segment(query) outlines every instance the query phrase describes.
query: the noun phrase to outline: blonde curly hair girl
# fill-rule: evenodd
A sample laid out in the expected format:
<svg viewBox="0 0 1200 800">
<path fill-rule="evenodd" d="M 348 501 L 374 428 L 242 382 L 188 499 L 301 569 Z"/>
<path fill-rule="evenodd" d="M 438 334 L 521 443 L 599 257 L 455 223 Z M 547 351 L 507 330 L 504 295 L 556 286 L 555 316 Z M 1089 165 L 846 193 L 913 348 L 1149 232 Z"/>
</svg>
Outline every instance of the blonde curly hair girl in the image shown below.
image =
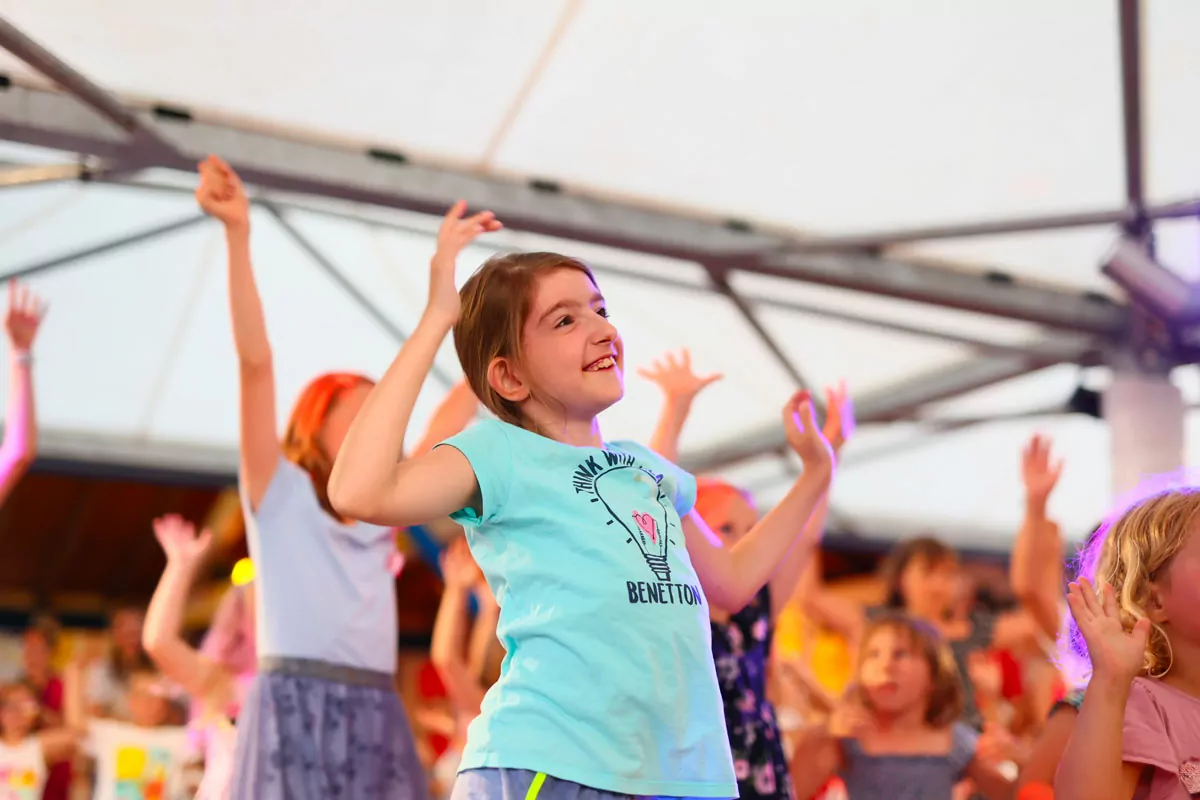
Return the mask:
<svg viewBox="0 0 1200 800">
<path fill-rule="evenodd" d="M 1169 588 L 1170 578 L 1168 570 L 1177 554 L 1184 546 L 1200 514 L 1200 486 L 1176 487 L 1157 491 L 1127 504 L 1097 529 L 1078 557 L 1077 578 L 1087 578 L 1095 587 L 1107 584 L 1112 587 L 1118 604 L 1123 627 L 1129 632 L 1140 618 L 1150 619 L 1152 624 L 1140 675 L 1160 679 L 1171 670 L 1173 656 L 1170 640 L 1162 624 L 1156 621 L 1156 587 Z M 1060 639 L 1061 665 L 1069 677 L 1083 683 L 1092 670 L 1086 644 L 1074 619 L 1069 617 Z"/>
</svg>

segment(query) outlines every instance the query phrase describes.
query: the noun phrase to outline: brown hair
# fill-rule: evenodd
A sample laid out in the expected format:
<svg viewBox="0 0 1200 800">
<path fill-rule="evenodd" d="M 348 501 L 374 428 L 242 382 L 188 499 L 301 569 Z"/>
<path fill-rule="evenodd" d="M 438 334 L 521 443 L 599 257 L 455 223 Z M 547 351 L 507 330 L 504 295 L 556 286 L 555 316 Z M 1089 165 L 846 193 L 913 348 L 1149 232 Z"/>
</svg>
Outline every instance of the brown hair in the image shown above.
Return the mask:
<svg viewBox="0 0 1200 800">
<path fill-rule="evenodd" d="M 881 569 L 881 576 L 885 589 L 884 606 L 889 609 L 902 610 L 907 609 L 907 601 L 903 594 L 901 583 L 902 574 L 908 565 L 914 561 L 919 560 L 925 564 L 931 566 L 947 562 L 957 562 L 959 557 L 953 548 L 937 539 L 930 537 L 917 537 L 900 542 L 895 546 L 884 560 Z"/>
<path fill-rule="evenodd" d="M 46 614 L 37 614 L 31 621 L 25 632 L 26 636 L 38 636 L 43 639 L 52 654 L 57 648 L 61 632 L 61 626 L 54 617 Z"/>
<path fill-rule="evenodd" d="M 489 366 L 497 358 L 521 359 L 522 330 L 530 310 L 535 282 L 540 274 L 564 268 L 582 271 L 595 286 L 596 281 L 589 267 L 579 260 L 552 252 L 500 254 L 491 257 L 469 278 L 460 291 L 461 314 L 454 328 L 454 342 L 464 374 L 472 390 L 486 408 L 502 421 L 521 427 L 529 427 L 518 404 L 502 397 L 492 388 L 488 379 Z"/>
<path fill-rule="evenodd" d="M 126 685 L 130 675 L 134 672 L 146 669 L 153 669 L 153 664 L 141 643 L 139 634 L 138 646 L 132 662 L 127 662 L 121 649 L 110 643 L 108 660 L 111 674 L 118 682 Z M 110 629 L 114 624 L 121 615 L 134 615 L 141 619 L 144 625 L 145 610 L 141 606 L 131 605 L 123 605 L 114 609 L 110 615 Z"/>
<path fill-rule="evenodd" d="M 36 703 L 37 699 L 36 694 L 31 687 L 22 682 L 12 682 L 0 685 L 0 706 L 6 705 L 12 698 L 15 695 L 23 693 Z"/>
<path fill-rule="evenodd" d="M 334 518 L 340 518 L 328 499 L 328 483 L 334 461 L 320 442 L 319 435 L 330 411 L 345 393 L 360 386 L 373 386 L 374 382 L 364 376 L 351 373 L 328 373 L 315 378 L 302 391 L 292 411 L 282 443 L 282 451 L 285 458 L 303 468 L 310 474 L 316 495 L 323 509 Z"/>
<path fill-rule="evenodd" d="M 881 630 L 888 629 L 907 637 L 927 663 L 930 669 L 931 685 L 925 717 L 925 723 L 938 728 L 952 724 L 961 717 L 964 709 L 964 692 L 960 675 L 951 650 L 932 625 L 898 612 L 889 612 L 869 621 L 862 635 L 856 672 L 856 689 L 864 706 L 870 710 L 869 697 L 859 687 L 862 666 L 866 658 L 868 642 L 873 635 Z"/>
</svg>

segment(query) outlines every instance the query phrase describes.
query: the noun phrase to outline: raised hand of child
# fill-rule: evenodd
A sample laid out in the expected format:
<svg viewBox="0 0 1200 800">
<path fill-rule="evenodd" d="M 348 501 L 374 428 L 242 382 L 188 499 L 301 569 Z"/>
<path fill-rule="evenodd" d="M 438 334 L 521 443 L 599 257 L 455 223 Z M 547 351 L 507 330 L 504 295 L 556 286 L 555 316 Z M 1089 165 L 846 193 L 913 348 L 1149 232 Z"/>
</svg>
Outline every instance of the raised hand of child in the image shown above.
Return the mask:
<svg viewBox="0 0 1200 800">
<path fill-rule="evenodd" d="M 1022 475 L 1028 502 L 1044 506 L 1057 483 L 1064 467 L 1061 459 L 1052 458 L 1051 442 L 1046 436 L 1034 435 L 1022 452 Z"/>
<path fill-rule="evenodd" d="M 783 421 L 788 443 L 801 459 L 806 470 L 818 467 L 830 466 L 833 462 L 833 451 L 816 423 L 811 395 L 808 391 L 800 391 L 790 399 L 783 409 Z"/>
<path fill-rule="evenodd" d="M 406 563 L 406 555 L 397 549 L 393 549 L 389 555 L 387 560 L 386 567 L 387 571 L 395 577 L 399 577 Z"/>
<path fill-rule="evenodd" d="M 659 386 L 669 401 L 690 401 L 704 388 L 724 377 L 719 372 L 698 377 L 692 370 L 690 352 L 686 349 L 682 349 L 677 357 L 675 353 L 669 353 L 664 357 L 654 361 L 650 368 L 638 368 L 638 374 Z"/>
<path fill-rule="evenodd" d="M 457 320 L 460 310 L 458 291 L 455 282 L 456 261 L 462 249 L 484 233 L 498 231 L 503 227 L 492 211 L 481 211 L 469 217 L 464 217 L 467 207 L 465 201 L 460 200 L 451 207 L 444 218 L 437 236 L 437 248 L 431 263 L 431 275 L 428 308 L 453 321 Z"/>
<path fill-rule="evenodd" d="M 997 765 L 1013 759 L 1016 746 L 1016 739 L 1008 730 L 1001 725 L 989 722 L 985 724 L 982 734 L 978 738 L 976 748 L 976 756 L 985 763 L 992 765 Z"/>
<path fill-rule="evenodd" d="M 841 739 L 856 739 L 868 732 L 874 727 L 874 722 L 869 712 L 859 700 L 852 698 L 847 698 L 835 707 L 828 720 L 828 730 L 831 737 Z"/>
<path fill-rule="evenodd" d="M 854 435 L 856 424 L 853 402 L 843 379 L 835 386 L 826 388 L 826 416 L 823 434 L 830 445 L 835 457 L 839 455 L 842 447 Z"/>
<path fill-rule="evenodd" d="M 1002 700 L 1003 682 L 1003 673 L 1000 665 L 991 653 L 984 651 L 974 651 L 967 656 L 967 671 L 980 701 L 986 704 Z"/>
<path fill-rule="evenodd" d="M 199 563 L 207 551 L 211 541 L 211 532 L 205 528 L 198 536 L 193 524 L 178 515 L 170 514 L 154 519 L 153 526 L 155 535 L 163 549 L 169 564 L 176 564 L 180 566 L 191 567 Z"/>
<path fill-rule="evenodd" d="M 196 192 L 196 198 L 203 211 L 222 222 L 227 228 L 241 228 L 249 225 L 249 201 L 240 179 L 230 166 L 218 157 L 211 155 L 199 164 L 200 184 Z"/>
<path fill-rule="evenodd" d="M 9 279 L 9 302 L 4 322 L 7 335 L 14 352 L 26 352 L 30 350 L 45 313 L 45 307 L 38 297 L 29 292 L 28 288 L 21 284 L 15 279 Z"/>
<path fill-rule="evenodd" d="M 1121 621 L 1119 608 L 1112 587 L 1105 583 L 1099 596 L 1089 581 L 1085 578 L 1069 584 L 1067 601 L 1078 628 L 1086 643 L 1094 677 L 1100 675 L 1122 682 L 1130 682 L 1142 671 L 1151 624 L 1148 618 L 1138 619 L 1131 631 L 1126 631 Z"/>
<path fill-rule="evenodd" d="M 459 537 L 450 543 L 446 548 L 441 559 L 441 565 L 444 582 L 448 588 L 454 588 L 462 590 L 471 590 L 480 579 L 481 573 L 469 550 L 465 537 Z"/>
</svg>

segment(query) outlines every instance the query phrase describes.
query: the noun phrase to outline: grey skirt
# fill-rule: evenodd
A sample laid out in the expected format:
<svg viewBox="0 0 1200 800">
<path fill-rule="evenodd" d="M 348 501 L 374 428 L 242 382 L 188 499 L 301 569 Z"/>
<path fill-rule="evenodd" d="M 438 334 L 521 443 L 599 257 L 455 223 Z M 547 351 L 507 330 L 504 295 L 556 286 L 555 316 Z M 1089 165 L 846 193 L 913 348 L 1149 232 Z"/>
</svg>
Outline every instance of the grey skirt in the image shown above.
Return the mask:
<svg viewBox="0 0 1200 800">
<path fill-rule="evenodd" d="M 428 800 L 428 783 L 419 759 L 409 722 L 389 675 L 308 660 L 264 658 L 239 715 L 234 769 L 229 788 L 230 800 L 376 800 Z"/>
</svg>

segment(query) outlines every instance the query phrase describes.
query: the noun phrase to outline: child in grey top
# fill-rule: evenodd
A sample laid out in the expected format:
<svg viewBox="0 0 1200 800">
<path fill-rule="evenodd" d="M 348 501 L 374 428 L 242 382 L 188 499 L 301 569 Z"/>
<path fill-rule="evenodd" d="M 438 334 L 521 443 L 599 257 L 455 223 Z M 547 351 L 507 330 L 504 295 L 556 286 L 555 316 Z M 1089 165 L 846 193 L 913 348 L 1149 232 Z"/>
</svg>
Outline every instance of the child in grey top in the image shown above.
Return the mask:
<svg viewBox="0 0 1200 800">
<path fill-rule="evenodd" d="M 959 722 L 963 707 L 963 691 L 953 655 L 931 626 L 897 613 L 872 619 L 863 636 L 854 688 L 826 725 L 805 733 L 794 752 L 791 769 L 797 797 L 810 797 L 834 774 L 840 777 L 851 800 L 951 800 L 956 784 L 965 779 L 973 782 L 977 791 L 989 799 L 1011 797 L 1012 784 L 983 753 L 981 738 L 967 725 Z"/>
</svg>

